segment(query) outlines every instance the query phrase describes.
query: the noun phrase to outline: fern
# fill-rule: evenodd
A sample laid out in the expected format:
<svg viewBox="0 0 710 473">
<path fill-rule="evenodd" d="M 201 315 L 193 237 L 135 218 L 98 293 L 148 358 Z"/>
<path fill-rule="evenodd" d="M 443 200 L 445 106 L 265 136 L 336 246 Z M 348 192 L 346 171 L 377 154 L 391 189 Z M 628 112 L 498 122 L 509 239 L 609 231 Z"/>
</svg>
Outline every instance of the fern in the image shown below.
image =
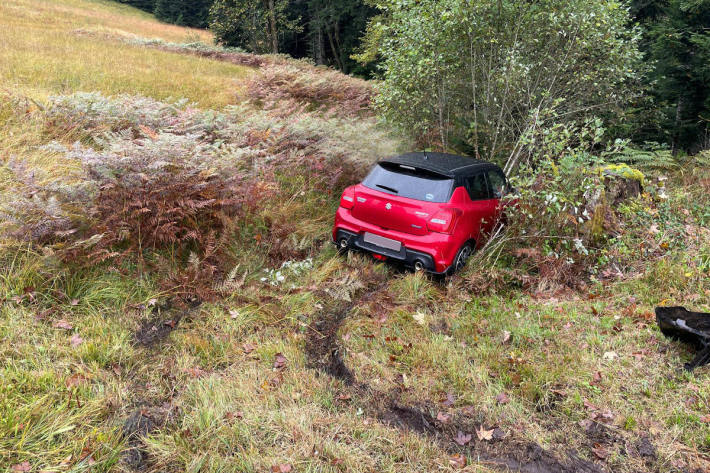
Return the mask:
<svg viewBox="0 0 710 473">
<path fill-rule="evenodd" d="M 621 149 L 605 156 L 608 160 L 615 163 L 621 163 L 645 170 L 670 171 L 677 170 L 682 164 L 678 158 L 668 149 L 659 147 L 655 147 L 649 150 L 627 147 Z"/>
</svg>

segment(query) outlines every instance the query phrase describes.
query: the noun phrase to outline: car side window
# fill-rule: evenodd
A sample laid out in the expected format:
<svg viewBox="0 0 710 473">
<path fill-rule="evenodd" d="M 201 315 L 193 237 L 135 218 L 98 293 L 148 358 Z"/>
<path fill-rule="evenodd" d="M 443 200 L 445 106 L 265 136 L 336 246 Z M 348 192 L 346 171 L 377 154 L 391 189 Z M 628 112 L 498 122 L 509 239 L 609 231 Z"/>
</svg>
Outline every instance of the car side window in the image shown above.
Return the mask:
<svg viewBox="0 0 710 473">
<path fill-rule="evenodd" d="M 488 187 L 484 173 L 482 173 L 469 177 L 465 178 L 466 188 L 470 196 L 471 200 L 484 200 L 489 199 Z"/>
<path fill-rule="evenodd" d="M 507 185 L 506 180 L 503 174 L 498 170 L 489 170 L 488 173 L 488 181 L 490 186 L 491 194 L 494 199 L 500 199 L 506 194 L 507 190 Z"/>
</svg>

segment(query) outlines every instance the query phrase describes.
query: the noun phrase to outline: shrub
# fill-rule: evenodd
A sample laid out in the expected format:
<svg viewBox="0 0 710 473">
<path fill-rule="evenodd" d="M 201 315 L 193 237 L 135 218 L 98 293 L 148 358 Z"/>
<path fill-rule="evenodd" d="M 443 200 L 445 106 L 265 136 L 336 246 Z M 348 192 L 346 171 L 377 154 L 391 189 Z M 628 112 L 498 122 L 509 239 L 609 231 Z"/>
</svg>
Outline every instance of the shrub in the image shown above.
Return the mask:
<svg viewBox="0 0 710 473">
<path fill-rule="evenodd" d="M 617 196 L 611 183 L 617 179 L 636 179 L 640 173 L 632 168 L 608 167 L 593 151 L 598 147 L 603 131 L 600 122 L 592 119 L 580 126 L 567 124 L 538 129 L 535 133 L 525 137 L 525 142 L 533 156 L 511 180 L 516 192 L 511 196 L 505 219 L 505 231 L 500 230 L 488 243 L 485 249 L 478 257 L 484 267 L 502 259 L 508 261 L 507 275 L 502 277 L 499 270 L 495 276 L 500 280 L 515 281 L 523 286 L 540 290 L 546 290 L 557 287 L 577 287 L 587 283 L 589 276 L 597 272 L 601 256 L 611 237 L 618 233 L 618 218 L 613 204 Z M 487 282 L 474 275 L 470 281 L 479 285 Z M 629 175 L 617 176 L 622 171 Z"/>
</svg>

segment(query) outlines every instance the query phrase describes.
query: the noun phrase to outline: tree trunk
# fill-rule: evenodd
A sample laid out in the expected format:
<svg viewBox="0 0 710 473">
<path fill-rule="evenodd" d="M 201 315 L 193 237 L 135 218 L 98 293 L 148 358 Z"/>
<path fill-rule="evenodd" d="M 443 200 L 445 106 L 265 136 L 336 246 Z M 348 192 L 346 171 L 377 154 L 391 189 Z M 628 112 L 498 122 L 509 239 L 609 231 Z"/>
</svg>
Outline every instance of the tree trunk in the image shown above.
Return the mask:
<svg viewBox="0 0 710 473">
<path fill-rule="evenodd" d="M 314 58 L 317 65 L 324 65 L 324 56 L 323 45 L 322 30 L 319 25 L 317 28 L 316 34 L 314 38 Z"/>
<path fill-rule="evenodd" d="M 326 31 L 330 46 L 333 53 L 333 56 L 337 66 L 339 70 L 343 71 L 343 66 L 341 62 L 338 49 L 336 48 L 332 33 L 331 32 L 329 28 L 326 28 Z"/>
<path fill-rule="evenodd" d="M 680 133 L 679 129 L 681 121 L 682 113 L 682 103 L 683 95 L 679 95 L 676 110 L 676 114 L 674 124 L 674 128 L 672 140 L 672 145 L 671 150 L 674 156 L 677 152 L 678 148 L 678 144 L 680 137 Z"/>
<path fill-rule="evenodd" d="M 341 68 L 342 72 L 348 74 L 347 67 L 345 60 L 348 58 L 343 57 L 343 51 L 340 39 L 339 32 L 340 28 L 339 23 L 336 19 L 334 26 L 335 41 L 338 52 L 338 56 L 340 60 Z"/>
<path fill-rule="evenodd" d="M 272 54 L 278 54 L 279 50 L 278 43 L 278 33 L 276 21 L 276 16 L 275 5 L 274 0 L 268 0 L 269 16 L 269 22 L 270 36 L 272 47 Z"/>
</svg>

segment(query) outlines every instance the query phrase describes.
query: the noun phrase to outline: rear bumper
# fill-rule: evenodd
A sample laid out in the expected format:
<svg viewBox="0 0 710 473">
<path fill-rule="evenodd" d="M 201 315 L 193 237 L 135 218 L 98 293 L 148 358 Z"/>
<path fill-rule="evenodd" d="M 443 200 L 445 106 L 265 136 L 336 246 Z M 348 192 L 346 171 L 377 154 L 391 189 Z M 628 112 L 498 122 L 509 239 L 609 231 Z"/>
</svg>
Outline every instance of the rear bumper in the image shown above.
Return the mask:
<svg viewBox="0 0 710 473">
<path fill-rule="evenodd" d="M 415 268 L 418 262 L 428 272 L 439 274 L 448 274 L 453 260 L 456 249 L 453 250 L 454 254 L 448 255 L 446 249 L 455 248 L 451 235 L 433 234 L 422 236 L 411 235 L 394 231 L 385 231 L 379 227 L 356 219 L 345 209 L 339 207 L 336 217 L 332 236 L 335 244 L 342 248 L 341 242 L 346 241 L 346 248 L 378 254 L 399 262 L 410 268 Z M 402 248 L 398 251 L 381 247 L 364 241 L 365 231 L 402 242 Z"/>
</svg>

